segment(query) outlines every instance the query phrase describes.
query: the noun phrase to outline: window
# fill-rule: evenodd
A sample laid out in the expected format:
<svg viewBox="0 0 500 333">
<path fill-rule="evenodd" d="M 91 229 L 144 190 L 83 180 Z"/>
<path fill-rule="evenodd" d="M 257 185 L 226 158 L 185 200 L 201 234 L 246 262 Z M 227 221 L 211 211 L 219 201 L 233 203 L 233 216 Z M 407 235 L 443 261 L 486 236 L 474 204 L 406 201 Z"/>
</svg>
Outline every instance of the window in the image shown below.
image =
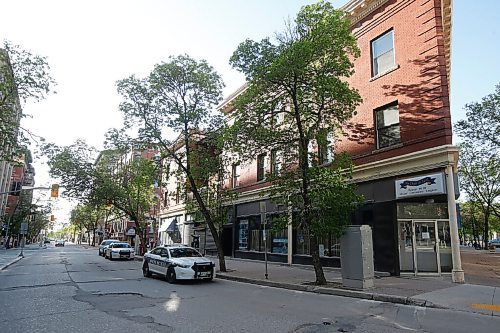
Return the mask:
<svg viewBox="0 0 500 333">
<path fill-rule="evenodd" d="M 241 220 L 239 224 L 239 250 L 247 250 L 248 248 L 248 220 Z"/>
<path fill-rule="evenodd" d="M 257 156 L 257 181 L 261 181 L 264 180 L 265 176 L 265 161 L 266 155 L 265 153 Z"/>
<path fill-rule="evenodd" d="M 395 67 L 395 63 L 394 46 L 393 39 L 394 35 L 393 30 L 391 30 L 372 41 L 371 45 L 372 59 L 372 76 L 376 76 L 389 70 Z"/>
<path fill-rule="evenodd" d="M 231 184 L 232 188 L 235 188 L 239 186 L 240 168 L 239 162 L 238 164 L 233 164 L 232 167 L 232 175 Z"/>
<path fill-rule="evenodd" d="M 180 183 L 177 183 L 177 185 L 175 195 L 175 204 L 179 204 L 180 202 L 181 187 Z"/>
<path fill-rule="evenodd" d="M 272 150 L 271 153 L 271 173 L 274 175 L 278 175 L 281 169 L 281 162 L 280 155 L 277 150 Z"/>
<path fill-rule="evenodd" d="M 322 164 L 329 163 L 333 161 L 334 154 L 334 150 L 333 146 L 334 138 L 333 133 L 328 133 L 326 136 L 326 140 L 319 145 L 318 150 L 319 164 L 321 165 Z"/>
<path fill-rule="evenodd" d="M 399 110 L 397 105 L 392 105 L 376 111 L 375 114 L 376 118 L 377 144 L 379 149 L 382 148 L 397 144 L 400 142 Z"/>
</svg>

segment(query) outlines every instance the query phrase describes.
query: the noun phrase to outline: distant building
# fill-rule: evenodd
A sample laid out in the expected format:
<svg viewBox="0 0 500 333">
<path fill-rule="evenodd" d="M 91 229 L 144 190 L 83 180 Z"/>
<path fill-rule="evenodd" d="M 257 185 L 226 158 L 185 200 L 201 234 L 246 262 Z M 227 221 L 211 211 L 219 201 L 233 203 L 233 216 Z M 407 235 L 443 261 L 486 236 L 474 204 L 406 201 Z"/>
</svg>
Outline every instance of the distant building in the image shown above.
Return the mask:
<svg viewBox="0 0 500 333">
<path fill-rule="evenodd" d="M 1 121 L 0 131 L 0 193 L 4 193 L 11 190 L 11 181 L 13 170 L 12 160 L 14 157 L 14 153 L 12 143 L 9 139 L 16 139 L 19 127 L 19 123 L 22 112 L 18 95 L 14 82 L 13 71 L 8 54 L 6 50 L 0 49 L 0 123 Z M 5 217 L 8 200 L 8 195 L 4 194 L 0 194 L 0 217 Z"/>
</svg>

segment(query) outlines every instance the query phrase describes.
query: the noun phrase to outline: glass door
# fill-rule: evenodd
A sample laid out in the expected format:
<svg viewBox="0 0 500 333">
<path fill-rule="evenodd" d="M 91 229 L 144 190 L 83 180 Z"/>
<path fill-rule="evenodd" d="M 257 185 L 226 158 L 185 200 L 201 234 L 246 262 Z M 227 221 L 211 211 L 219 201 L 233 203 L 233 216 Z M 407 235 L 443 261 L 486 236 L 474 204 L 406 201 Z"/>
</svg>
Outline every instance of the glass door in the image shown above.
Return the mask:
<svg viewBox="0 0 500 333">
<path fill-rule="evenodd" d="M 437 225 L 436 221 L 429 221 L 413 220 L 414 236 L 414 250 L 415 272 L 416 274 L 421 273 L 436 273 L 440 274 L 441 272 L 439 253 L 439 249 L 437 235 Z"/>
</svg>

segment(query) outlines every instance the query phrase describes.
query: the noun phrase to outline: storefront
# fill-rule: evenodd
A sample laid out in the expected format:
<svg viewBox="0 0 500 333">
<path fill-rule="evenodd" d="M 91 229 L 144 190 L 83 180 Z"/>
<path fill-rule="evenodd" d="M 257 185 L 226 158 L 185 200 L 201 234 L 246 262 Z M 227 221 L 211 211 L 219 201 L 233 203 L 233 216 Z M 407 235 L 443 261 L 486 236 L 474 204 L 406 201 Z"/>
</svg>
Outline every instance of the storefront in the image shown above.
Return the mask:
<svg viewBox="0 0 500 333">
<path fill-rule="evenodd" d="M 456 190 L 448 196 L 448 169 L 442 168 L 418 173 L 382 178 L 358 183 L 358 190 L 366 199 L 365 205 L 353 214 L 351 221 L 353 225 L 367 224 L 372 228 L 375 270 L 396 275 L 407 273 L 418 274 L 439 274 L 453 271 L 452 241 L 450 223 L 450 211 L 455 210 Z M 258 201 L 235 205 L 234 242 L 234 257 L 251 259 L 264 260 L 264 252 L 268 252 L 268 260 L 287 263 L 311 264 L 309 237 L 301 229 L 289 227 L 283 230 L 273 229 L 273 218 L 277 217 L 295 219 L 297 215 L 283 207 L 278 207 L 269 201 Z M 319 239 L 320 258 L 324 266 L 340 267 L 340 241 L 331 235 L 325 235 Z M 451 174 L 450 182 L 457 183 L 456 175 Z"/>
</svg>

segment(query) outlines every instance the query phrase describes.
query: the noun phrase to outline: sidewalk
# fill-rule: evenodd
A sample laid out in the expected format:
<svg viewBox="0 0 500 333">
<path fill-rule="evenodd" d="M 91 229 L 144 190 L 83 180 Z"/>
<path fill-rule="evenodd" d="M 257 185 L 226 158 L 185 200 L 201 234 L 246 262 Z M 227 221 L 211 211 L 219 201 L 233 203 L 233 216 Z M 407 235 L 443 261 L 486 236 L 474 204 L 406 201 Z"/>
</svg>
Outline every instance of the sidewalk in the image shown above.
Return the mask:
<svg viewBox="0 0 500 333">
<path fill-rule="evenodd" d="M 20 256 L 21 250 L 21 248 L 12 248 L 6 249 L 4 247 L 0 248 L 0 271 L 4 270 L 5 269 L 23 258 Z"/>
<path fill-rule="evenodd" d="M 268 280 L 265 279 L 265 263 L 260 261 L 226 258 L 226 265 L 228 272 L 217 272 L 217 278 L 287 289 L 325 294 L 359 298 L 363 299 L 427 307 L 451 309 L 459 311 L 472 312 L 500 317 L 500 292 L 499 287 L 494 286 L 466 284 L 456 284 L 451 281 L 451 274 L 446 274 L 442 276 L 420 276 L 416 277 L 412 275 L 395 277 L 391 276 L 377 276 L 374 282 L 375 287 L 368 290 L 355 290 L 342 287 L 341 269 L 332 268 L 324 268 L 325 276 L 328 282 L 327 286 L 314 286 L 315 274 L 313 268 L 309 266 L 268 263 Z M 214 261 L 218 264 L 217 258 L 211 257 Z"/>
</svg>

